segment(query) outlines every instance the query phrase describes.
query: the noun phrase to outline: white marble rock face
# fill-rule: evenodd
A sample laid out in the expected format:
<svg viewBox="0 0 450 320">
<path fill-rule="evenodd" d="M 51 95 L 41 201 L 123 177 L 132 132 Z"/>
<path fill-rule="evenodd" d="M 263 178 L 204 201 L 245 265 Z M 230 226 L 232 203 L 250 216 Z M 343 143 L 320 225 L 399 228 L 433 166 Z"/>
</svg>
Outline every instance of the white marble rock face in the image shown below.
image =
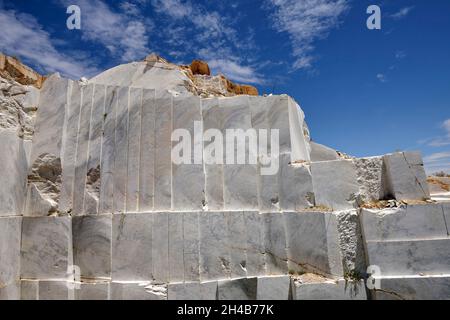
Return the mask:
<svg viewBox="0 0 450 320">
<path fill-rule="evenodd" d="M 217 281 L 212 281 L 210 282 L 192 282 L 170 283 L 168 286 L 168 300 L 217 300 L 217 289 L 218 285 Z"/>
<path fill-rule="evenodd" d="M 110 285 L 110 300 L 167 300 L 167 285 L 160 284 L 156 284 L 149 282 L 112 282 Z"/>
</svg>

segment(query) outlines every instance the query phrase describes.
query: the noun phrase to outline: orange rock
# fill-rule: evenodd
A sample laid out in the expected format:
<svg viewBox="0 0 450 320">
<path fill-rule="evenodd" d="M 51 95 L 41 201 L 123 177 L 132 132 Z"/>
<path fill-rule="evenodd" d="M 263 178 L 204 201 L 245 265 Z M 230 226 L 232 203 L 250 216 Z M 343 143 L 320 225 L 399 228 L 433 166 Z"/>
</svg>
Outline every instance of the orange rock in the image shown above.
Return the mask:
<svg viewBox="0 0 450 320">
<path fill-rule="evenodd" d="M 258 96 L 258 91 L 256 87 L 249 85 L 241 85 L 241 90 L 242 88 L 243 94 L 245 94 L 254 96 Z"/>
<path fill-rule="evenodd" d="M 195 60 L 191 62 L 190 68 L 191 70 L 194 75 L 198 74 L 203 75 L 211 75 L 210 69 L 207 63 L 203 61 L 199 60 Z"/>
<path fill-rule="evenodd" d="M 33 70 L 27 66 L 23 64 L 16 58 L 7 56 L 0 54 L 0 71 L 3 76 L 10 78 L 16 81 L 21 84 L 26 85 L 32 85 L 38 88 L 41 88 L 46 77 L 44 77 Z"/>
</svg>

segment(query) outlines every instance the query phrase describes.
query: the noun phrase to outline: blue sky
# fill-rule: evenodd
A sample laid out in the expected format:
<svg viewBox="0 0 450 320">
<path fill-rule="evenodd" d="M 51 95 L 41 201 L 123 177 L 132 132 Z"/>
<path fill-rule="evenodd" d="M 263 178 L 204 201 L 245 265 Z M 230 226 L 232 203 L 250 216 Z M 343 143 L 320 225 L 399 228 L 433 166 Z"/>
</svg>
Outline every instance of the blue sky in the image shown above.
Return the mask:
<svg viewBox="0 0 450 320">
<path fill-rule="evenodd" d="M 421 1 L 405 0 L 388 1 L 340 0 L 212 0 L 208 1 L 178 0 L 121 0 L 117 1 L 97 0 L 0 0 L 0 51 L 15 56 L 44 74 L 57 71 L 70 78 L 89 77 L 118 64 L 142 59 L 151 52 L 156 52 L 170 61 L 178 63 L 188 63 L 196 57 L 208 61 L 214 72 L 222 72 L 237 82 L 252 83 L 258 87 L 261 93 L 286 93 L 294 97 L 306 113 L 313 140 L 355 156 L 377 155 L 398 150 L 422 150 L 429 172 L 450 169 L 450 0 Z M 81 7 L 82 30 L 67 30 L 66 25 L 66 7 L 75 3 Z M 366 8 L 372 4 L 380 5 L 382 17 L 382 30 L 368 30 Z"/>
</svg>

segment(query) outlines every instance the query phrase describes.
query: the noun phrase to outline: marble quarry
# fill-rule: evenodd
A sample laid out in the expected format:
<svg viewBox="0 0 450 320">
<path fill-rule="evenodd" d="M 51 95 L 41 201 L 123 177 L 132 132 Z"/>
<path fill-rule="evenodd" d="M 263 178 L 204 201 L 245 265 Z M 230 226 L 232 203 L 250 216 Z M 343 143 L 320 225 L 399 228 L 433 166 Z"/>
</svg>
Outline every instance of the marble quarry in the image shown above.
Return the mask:
<svg viewBox="0 0 450 320">
<path fill-rule="evenodd" d="M 431 200 L 421 155 L 417 152 L 401 152 L 366 158 L 354 158 L 312 141 L 302 108 L 288 95 L 257 96 L 244 94 L 197 94 L 190 89 L 189 79 L 183 71 L 153 57 L 144 61 L 121 65 L 88 80 L 74 81 L 54 74 L 46 78 L 41 89 L 1 77 L 0 93 L 0 299 L 47 300 L 181 300 L 200 299 L 204 300 L 407 299 L 450 299 L 450 203 Z M 279 152 L 271 155 L 279 159 L 279 171 L 273 175 L 261 175 L 261 164 L 174 164 L 171 160 L 171 133 L 178 128 L 194 131 L 194 121 L 200 122 L 204 130 L 215 128 L 222 132 L 230 128 L 279 129 Z M 369 265 L 380 271 L 373 274 L 367 272 Z M 366 284 L 374 280 L 376 287 Z"/>
</svg>

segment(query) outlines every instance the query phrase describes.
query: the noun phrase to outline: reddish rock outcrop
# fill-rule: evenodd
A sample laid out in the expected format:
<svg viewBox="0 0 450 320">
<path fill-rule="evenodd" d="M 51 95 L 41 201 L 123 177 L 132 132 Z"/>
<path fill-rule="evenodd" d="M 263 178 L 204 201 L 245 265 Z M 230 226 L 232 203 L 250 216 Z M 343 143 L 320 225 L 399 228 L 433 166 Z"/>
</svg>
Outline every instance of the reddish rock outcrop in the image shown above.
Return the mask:
<svg viewBox="0 0 450 320">
<path fill-rule="evenodd" d="M 208 64 L 206 62 L 199 60 L 195 60 L 191 62 L 190 68 L 191 70 L 194 75 L 211 75 L 210 69 Z"/>
<path fill-rule="evenodd" d="M 16 58 L 7 56 L 0 53 L 0 75 L 4 78 L 13 80 L 23 85 L 31 85 L 36 87 L 41 88 L 45 80 L 45 77 L 36 72 L 27 66 L 23 64 Z"/>
</svg>

